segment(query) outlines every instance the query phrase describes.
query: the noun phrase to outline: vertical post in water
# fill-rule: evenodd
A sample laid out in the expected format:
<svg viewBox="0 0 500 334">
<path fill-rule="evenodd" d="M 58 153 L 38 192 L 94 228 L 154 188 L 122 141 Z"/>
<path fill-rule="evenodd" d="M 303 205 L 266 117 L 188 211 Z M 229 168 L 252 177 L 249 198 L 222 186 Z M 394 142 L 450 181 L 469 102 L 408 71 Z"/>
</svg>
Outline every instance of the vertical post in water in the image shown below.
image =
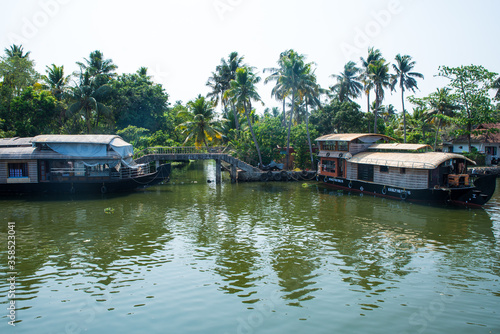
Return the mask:
<svg viewBox="0 0 500 334">
<path fill-rule="evenodd" d="M 216 160 L 216 184 L 220 184 L 221 182 L 221 160 L 222 159 L 218 158 Z"/>
<path fill-rule="evenodd" d="M 236 183 L 237 181 L 237 171 L 236 166 L 235 164 L 231 164 L 231 181 L 232 183 Z"/>
</svg>

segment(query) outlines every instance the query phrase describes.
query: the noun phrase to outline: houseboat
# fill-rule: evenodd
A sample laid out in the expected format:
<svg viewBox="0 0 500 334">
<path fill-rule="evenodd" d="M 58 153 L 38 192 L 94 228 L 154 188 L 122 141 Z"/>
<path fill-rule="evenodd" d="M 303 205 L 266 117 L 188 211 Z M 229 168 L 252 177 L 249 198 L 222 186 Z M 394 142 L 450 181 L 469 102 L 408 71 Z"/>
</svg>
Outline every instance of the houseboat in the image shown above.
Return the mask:
<svg viewBox="0 0 500 334">
<path fill-rule="evenodd" d="M 496 181 L 494 175 L 479 176 L 468 172 L 468 165 L 476 163 L 461 154 L 450 153 L 432 152 L 431 146 L 419 144 L 405 144 L 395 143 L 394 139 L 384 135 L 376 134 L 328 134 L 315 139 L 319 145 L 319 155 L 320 159 L 317 178 L 326 185 L 334 188 L 389 198 L 415 202 L 430 203 L 448 203 L 472 206 L 480 206 L 486 203 L 492 196 L 495 191 Z"/>
<path fill-rule="evenodd" d="M 23 193 L 43 193 L 47 192 L 66 193 L 100 193 L 128 191 L 156 184 L 168 178 L 170 173 L 170 164 L 152 166 L 148 164 L 137 164 L 133 159 L 133 146 L 116 135 L 40 135 L 32 138 L 16 138 L 0 139 L 0 193 L 4 194 Z"/>
</svg>

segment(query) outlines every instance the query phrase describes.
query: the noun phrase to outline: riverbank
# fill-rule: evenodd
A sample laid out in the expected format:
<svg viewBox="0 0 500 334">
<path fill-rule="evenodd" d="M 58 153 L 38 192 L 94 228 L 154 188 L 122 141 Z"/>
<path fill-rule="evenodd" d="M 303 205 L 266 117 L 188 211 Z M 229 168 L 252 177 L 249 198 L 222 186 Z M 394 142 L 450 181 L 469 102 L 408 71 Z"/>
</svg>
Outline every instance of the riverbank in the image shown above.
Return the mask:
<svg viewBox="0 0 500 334">
<path fill-rule="evenodd" d="M 310 181 L 316 179 L 316 171 L 309 171 L 305 170 L 299 171 L 269 171 L 257 173 L 243 172 L 238 173 L 238 181 L 247 182 L 252 182 L 261 181 L 265 182 L 280 181 Z"/>
<path fill-rule="evenodd" d="M 474 174 L 485 175 L 490 175 L 492 174 L 497 175 L 498 178 L 500 175 L 500 167 L 498 166 L 490 166 L 488 167 L 484 166 L 482 167 L 473 167 L 469 168 L 469 171 Z"/>
</svg>

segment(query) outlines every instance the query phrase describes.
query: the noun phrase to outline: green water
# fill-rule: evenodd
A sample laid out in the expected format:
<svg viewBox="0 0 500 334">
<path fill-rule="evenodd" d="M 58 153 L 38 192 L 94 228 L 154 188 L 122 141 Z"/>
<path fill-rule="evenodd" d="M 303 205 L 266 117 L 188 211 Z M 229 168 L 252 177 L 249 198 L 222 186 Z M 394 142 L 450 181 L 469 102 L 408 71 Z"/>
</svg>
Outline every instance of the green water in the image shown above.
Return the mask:
<svg viewBox="0 0 500 334">
<path fill-rule="evenodd" d="M 205 181 L 215 179 L 214 163 L 206 162 L 191 165 L 175 172 L 170 183 L 128 195 L 82 198 L 25 197 L 0 200 L 0 333 L 126 333 L 476 333 L 500 333 L 500 193 L 483 209 L 424 206 L 366 196 L 351 195 L 325 189 L 315 183 L 249 183 L 231 184 L 226 178 L 221 186 Z M 8 269 L 7 249 L 8 222 L 15 222 L 16 327 L 9 326 Z"/>
</svg>

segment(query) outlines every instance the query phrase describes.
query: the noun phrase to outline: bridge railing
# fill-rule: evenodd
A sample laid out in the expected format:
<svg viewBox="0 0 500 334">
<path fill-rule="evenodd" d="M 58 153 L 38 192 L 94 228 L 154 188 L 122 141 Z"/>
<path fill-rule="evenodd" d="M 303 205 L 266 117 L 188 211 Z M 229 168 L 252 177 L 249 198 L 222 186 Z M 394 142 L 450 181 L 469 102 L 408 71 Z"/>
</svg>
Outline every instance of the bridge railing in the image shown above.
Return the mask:
<svg viewBox="0 0 500 334">
<path fill-rule="evenodd" d="M 137 159 L 145 155 L 158 154 L 199 154 L 210 153 L 214 154 L 221 153 L 229 153 L 225 151 L 227 147 L 209 147 L 208 149 L 205 147 L 150 147 L 143 150 L 134 153 L 134 159 Z"/>
</svg>

